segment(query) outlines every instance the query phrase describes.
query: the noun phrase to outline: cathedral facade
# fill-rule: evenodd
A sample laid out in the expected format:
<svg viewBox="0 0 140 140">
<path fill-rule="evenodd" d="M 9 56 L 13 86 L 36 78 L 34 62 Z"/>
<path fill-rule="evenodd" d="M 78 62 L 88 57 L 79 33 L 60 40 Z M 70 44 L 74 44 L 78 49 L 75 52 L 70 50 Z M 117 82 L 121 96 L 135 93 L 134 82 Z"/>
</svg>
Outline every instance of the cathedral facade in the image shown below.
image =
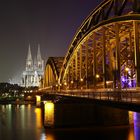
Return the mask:
<svg viewBox="0 0 140 140">
<path fill-rule="evenodd" d="M 26 66 L 24 72 L 23 70 L 22 79 L 21 86 L 26 87 L 39 87 L 44 74 L 44 61 L 41 56 L 40 48 L 39 44 L 38 47 L 37 54 L 33 62 L 31 51 L 30 45 L 29 45 L 27 57 L 26 62 Z"/>
</svg>

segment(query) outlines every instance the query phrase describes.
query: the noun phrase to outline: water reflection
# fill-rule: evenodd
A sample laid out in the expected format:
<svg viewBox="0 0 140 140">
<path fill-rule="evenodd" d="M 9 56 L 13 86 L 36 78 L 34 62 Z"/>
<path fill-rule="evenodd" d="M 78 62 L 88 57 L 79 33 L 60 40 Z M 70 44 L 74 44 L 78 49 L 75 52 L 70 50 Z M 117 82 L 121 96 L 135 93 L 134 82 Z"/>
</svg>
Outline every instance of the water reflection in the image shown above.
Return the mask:
<svg viewBox="0 0 140 140">
<path fill-rule="evenodd" d="M 42 133 L 40 139 L 41 140 L 47 140 L 46 135 L 45 133 Z"/>
<path fill-rule="evenodd" d="M 55 134 L 49 134 L 44 132 L 44 133 L 41 134 L 41 136 L 40 140 L 55 140 L 54 135 Z"/>
<path fill-rule="evenodd" d="M 140 140 L 140 113 L 134 113 L 134 132 L 135 138 L 136 140 Z"/>
<path fill-rule="evenodd" d="M 129 114 L 130 126 L 105 127 L 101 128 L 100 127 L 88 128 L 68 128 L 48 129 L 44 129 L 42 122 L 43 122 L 42 117 L 42 112 L 40 108 L 36 108 L 36 107 L 29 104 L 30 105 L 0 105 L 0 140 L 25 140 L 29 139 L 34 140 L 64 140 L 91 139 L 95 139 L 120 140 L 140 140 L 140 113 L 129 112 Z M 51 107 L 51 106 L 47 106 L 48 110 L 50 111 L 52 107 L 53 107 L 54 110 L 54 106 Z"/>
<path fill-rule="evenodd" d="M 35 108 L 36 118 L 36 127 L 38 128 L 42 128 L 42 116 L 41 109 L 39 108 Z"/>
<path fill-rule="evenodd" d="M 140 113 L 132 112 L 129 111 L 129 117 L 130 127 L 128 140 L 134 140 L 132 139 L 139 140 L 140 140 Z"/>
<path fill-rule="evenodd" d="M 26 105 L 0 105 L 0 139 L 5 140 L 24 140 L 28 139 L 39 140 L 41 135 L 43 126 L 42 127 L 41 113 L 41 109 L 38 108 L 36 112 L 36 106 Z M 3 124 L 2 122 L 4 121 L 5 123 Z"/>
</svg>

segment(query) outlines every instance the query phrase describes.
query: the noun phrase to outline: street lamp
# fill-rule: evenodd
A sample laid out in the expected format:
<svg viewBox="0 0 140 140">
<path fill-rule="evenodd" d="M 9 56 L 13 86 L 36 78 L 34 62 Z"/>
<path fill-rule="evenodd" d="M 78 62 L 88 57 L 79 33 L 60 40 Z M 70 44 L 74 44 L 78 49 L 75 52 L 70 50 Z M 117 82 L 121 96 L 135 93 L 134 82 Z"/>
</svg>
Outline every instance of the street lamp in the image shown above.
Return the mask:
<svg viewBox="0 0 140 140">
<path fill-rule="evenodd" d="M 71 85 L 72 84 L 75 82 L 71 81 Z"/>
<path fill-rule="evenodd" d="M 100 78 L 100 75 L 98 74 L 96 74 L 96 79 Z"/>
<path fill-rule="evenodd" d="M 83 78 L 81 78 L 80 81 L 83 82 Z"/>
<path fill-rule="evenodd" d="M 70 86 L 73 90 L 73 85 L 74 81 L 72 79 L 70 82 L 71 86 Z"/>
<path fill-rule="evenodd" d="M 108 88 L 109 82 L 110 81 L 106 81 L 107 88 Z"/>
<path fill-rule="evenodd" d="M 81 89 L 83 89 L 82 85 L 83 81 L 83 78 L 80 79 L 81 85 Z"/>
<path fill-rule="evenodd" d="M 67 84 L 67 82 L 64 82 L 65 87 Z"/>
<path fill-rule="evenodd" d="M 126 87 L 128 87 L 128 73 L 130 69 L 127 67 L 125 68 L 126 74 L 126 85 L 127 83 Z"/>
<path fill-rule="evenodd" d="M 126 66 L 125 71 L 128 72 L 129 70 L 128 66 L 127 68 Z"/>
</svg>

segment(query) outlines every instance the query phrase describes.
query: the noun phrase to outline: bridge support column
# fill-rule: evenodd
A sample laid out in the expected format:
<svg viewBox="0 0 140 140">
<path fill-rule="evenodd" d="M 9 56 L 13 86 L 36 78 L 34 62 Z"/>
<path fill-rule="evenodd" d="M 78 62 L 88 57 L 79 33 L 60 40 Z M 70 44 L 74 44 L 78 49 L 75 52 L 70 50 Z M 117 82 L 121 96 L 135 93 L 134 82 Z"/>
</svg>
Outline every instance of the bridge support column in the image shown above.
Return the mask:
<svg viewBox="0 0 140 140">
<path fill-rule="evenodd" d="M 46 101 L 47 104 L 44 105 L 44 107 L 42 107 L 43 111 L 43 117 L 44 127 L 65 127 L 86 126 L 106 126 L 123 125 L 127 125 L 129 124 L 128 111 L 110 107 L 98 104 L 95 102 L 96 103 L 78 102 L 74 102 L 74 100 L 68 100 L 70 101 L 68 103 L 64 102 L 58 103 L 54 103 Z M 81 99 L 76 99 L 79 100 Z"/>
<path fill-rule="evenodd" d="M 72 73 L 71 71 L 72 75 L 71 79 L 72 81 L 71 80 L 72 88 L 73 89 L 75 84 L 74 77 L 74 70 L 73 61 L 73 59 L 71 63 L 72 69 L 71 67 Z"/>
<path fill-rule="evenodd" d="M 117 83 L 118 89 L 121 89 L 121 77 L 120 62 L 120 45 L 119 30 L 119 24 L 115 24 L 116 39 L 116 55 L 115 53 L 116 57 L 116 62 L 115 66 L 116 70 L 115 68 L 115 74 L 114 72 L 115 76 L 114 74 L 115 78 L 113 79 L 117 80 Z M 115 83 L 116 84 L 116 80 Z M 115 86 L 116 89 L 116 85 Z"/>
<path fill-rule="evenodd" d="M 106 41 L 105 37 L 106 39 L 105 34 L 105 29 L 103 29 L 103 35 L 102 33 L 103 41 L 103 76 L 104 88 L 108 87 L 106 85 Z"/>
<path fill-rule="evenodd" d="M 78 58 L 77 53 L 76 51 L 75 60 L 75 72 L 76 84 L 76 88 L 78 88 L 78 59 L 77 61 Z"/>
<path fill-rule="evenodd" d="M 136 87 L 140 87 L 140 56 L 139 41 L 139 34 L 138 30 L 139 30 L 137 21 L 135 21 L 133 22 L 134 26 L 133 24 L 134 32 L 134 49 L 135 53 L 134 51 L 135 55 L 134 53 L 135 57 L 135 62 L 136 76 Z"/>
<path fill-rule="evenodd" d="M 80 47 L 80 79 L 83 78 L 82 75 L 82 44 Z"/>
<path fill-rule="evenodd" d="M 96 42 L 95 33 L 93 36 L 93 82 L 95 88 L 96 86 Z"/>
<path fill-rule="evenodd" d="M 46 87 L 50 86 L 49 85 L 49 70 L 47 70 L 47 74 L 45 75 L 47 75 L 46 80 Z"/>
<path fill-rule="evenodd" d="M 86 44 L 86 61 L 85 59 L 86 63 L 86 90 L 88 87 L 88 46 Z"/>
</svg>

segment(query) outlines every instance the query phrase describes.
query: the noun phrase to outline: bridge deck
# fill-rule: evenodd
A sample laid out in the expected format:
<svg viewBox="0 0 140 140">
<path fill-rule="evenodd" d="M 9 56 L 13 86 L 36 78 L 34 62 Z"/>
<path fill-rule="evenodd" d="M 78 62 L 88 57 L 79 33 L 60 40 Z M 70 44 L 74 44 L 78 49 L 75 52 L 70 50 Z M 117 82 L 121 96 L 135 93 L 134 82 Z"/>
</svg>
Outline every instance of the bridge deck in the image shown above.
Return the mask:
<svg viewBox="0 0 140 140">
<path fill-rule="evenodd" d="M 128 89 L 122 90 L 109 90 L 109 89 L 105 91 L 101 91 L 83 90 L 69 90 L 65 91 L 63 90 L 60 92 L 53 92 L 55 91 L 48 92 L 46 93 L 53 94 L 60 96 L 64 96 L 73 99 L 87 100 L 89 102 L 97 102 L 101 104 L 117 107 L 140 112 L 140 91 L 136 90 L 131 90 L 133 89 L 127 90 Z"/>
</svg>

